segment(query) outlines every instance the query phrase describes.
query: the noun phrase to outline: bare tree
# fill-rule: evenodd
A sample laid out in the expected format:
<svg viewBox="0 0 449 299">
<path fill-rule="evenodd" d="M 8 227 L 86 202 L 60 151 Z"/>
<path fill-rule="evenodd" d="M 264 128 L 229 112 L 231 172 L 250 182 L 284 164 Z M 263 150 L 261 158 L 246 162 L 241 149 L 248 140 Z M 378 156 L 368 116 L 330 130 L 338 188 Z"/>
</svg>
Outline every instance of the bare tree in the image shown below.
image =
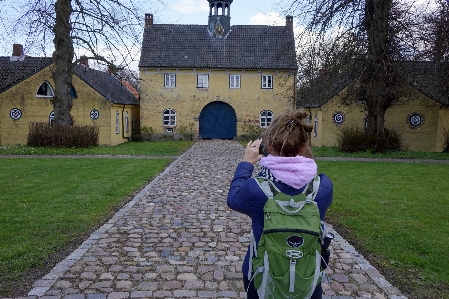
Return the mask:
<svg viewBox="0 0 449 299">
<path fill-rule="evenodd" d="M 421 53 L 425 60 L 426 59 L 437 62 L 449 62 L 449 1 L 445 0 L 436 0 L 436 7 L 435 9 L 424 14 L 420 23 L 420 39 L 423 43 L 423 47 Z"/>
<path fill-rule="evenodd" d="M 48 38 L 53 37 L 54 50 L 53 54 L 54 66 L 51 73 L 55 83 L 55 94 L 53 101 L 55 116 L 54 122 L 63 125 L 71 125 L 73 121 L 70 112 L 72 105 L 72 100 L 70 96 L 70 90 L 72 81 L 73 65 L 83 59 L 93 59 L 101 62 L 116 69 L 121 69 L 137 57 L 140 46 L 141 34 L 143 30 L 143 14 L 133 0 L 122 1 L 116 0 L 26 0 L 22 1 L 5 0 L 1 3 L 9 4 L 10 8 L 20 13 L 13 27 L 9 28 L 9 34 L 19 34 L 25 27 L 29 46 L 40 46 L 45 49 Z"/>
<path fill-rule="evenodd" d="M 434 77 L 436 80 L 433 84 L 437 85 L 440 90 L 445 94 L 446 99 L 449 98 L 449 15 L 449 1 L 445 0 L 436 0 L 436 7 L 431 11 L 426 12 L 423 16 L 418 28 L 419 36 L 419 40 L 422 46 L 419 50 L 418 55 L 421 59 L 427 60 L 433 62 L 433 67 Z"/>
<path fill-rule="evenodd" d="M 324 36 L 331 31 L 336 33 L 327 49 L 324 57 L 320 56 L 320 70 L 314 74 L 317 78 L 324 73 L 352 72 L 357 74 L 358 84 L 354 84 L 353 99 L 365 102 L 368 115 L 367 132 L 381 135 L 384 131 L 384 120 L 385 112 L 398 98 L 398 66 L 397 62 L 401 60 L 409 45 L 408 24 L 411 20 L 407 19 L 412 7 L 406 3 L 401 3 L 397 0 L 349 0 L 345 1 L 333 0 L 284 0 L 283 3 L 287 13 L 297 15 L 296 20 L 303 20 L 305 29 L 298 37 L 300 45 L 304 44 L 304 40 L 309 38 L 310 34 Z"/>
</svg>

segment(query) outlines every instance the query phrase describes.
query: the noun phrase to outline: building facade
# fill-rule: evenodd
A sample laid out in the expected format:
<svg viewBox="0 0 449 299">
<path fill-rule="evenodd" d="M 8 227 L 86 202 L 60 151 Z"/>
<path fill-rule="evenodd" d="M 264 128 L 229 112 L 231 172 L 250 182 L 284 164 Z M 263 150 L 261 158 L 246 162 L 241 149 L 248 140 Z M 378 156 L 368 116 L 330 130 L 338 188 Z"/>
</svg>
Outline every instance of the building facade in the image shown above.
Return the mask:
<svg viewBox="0 0 449 299">
<path fill-rule="evenodd" d="M 141 126 L 150 128 L 156 133 L 178 133 L 184 130 L 191 131 L 200 138 L 231 139 L 243 133 L 247 124 L 266 127 L 276 115 L 288 109 L 295 108 L 295 81 L 297 70 L 292 16 L 286 17 L 286 26 L 247 26 L 241 25 L 231 26 L 231 7 L 233 0 L 209 1 L 210 10 L 206 25 L 188 25 L 154 24 L 152 14 L 145 15 L 146 20 L 139 65 L 141 80 Z"/>
<path fill-rule="evenodd" d="M 23 49 L 20 45 L 16 45 L 12 57 L 0 57 L 0 145 L 26 145 L 30 122 L 51 122 L 54 116 L 53 107 L 51 101 L 53 97 L 52 58 L 42 57 L 30 57 L 23 55 Z M 130 140 L 134 132 L 138 129 L 140 116 L 139 101 L 114 75 L 89 68 L 86 60 L 83 65 L 75 65 L 71 94 L 73 101 L 73 106 L 71 112 L 76 125 L 93 125 L 99 127 L 99 144 L 104 145 L 115 145 Z"/>
<path fill-rule="evenodd" d="M 385 127 L 395 130 L 401 134 L 405 147 L 409 150 L 439 152 L 443 151 L 443 140 L 445 132 L 449 131 L 449 108 L 448 93 L 435 74 L 433 64 L 429 62 L 408 62 L 401 65 L 402 75 L 402 94 L 396 103 L 387 109 L 385 115 Z M 367 115 L 364 103 L 351 99 L 347 100 L 348 85 L 353 84 L 356 76 L 348 76 L 342 73 L 335 76 L 325 76 L 312 88 L 308 90 L 298 101 L 298 105 L 306 108 L 310 114 L 310 120 L 315 125 L 311 137 L 311 146 L 337 146 L 337 138 L 343 128 L 353 126 L 364 128 Z"/>
</svg>

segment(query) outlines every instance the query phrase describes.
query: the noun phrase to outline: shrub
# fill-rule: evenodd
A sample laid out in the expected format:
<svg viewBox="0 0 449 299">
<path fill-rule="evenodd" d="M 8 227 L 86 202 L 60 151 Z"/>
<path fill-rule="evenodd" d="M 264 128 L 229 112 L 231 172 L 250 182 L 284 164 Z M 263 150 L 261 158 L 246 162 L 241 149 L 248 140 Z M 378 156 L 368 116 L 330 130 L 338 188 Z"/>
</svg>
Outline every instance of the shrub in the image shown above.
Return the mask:
<svg viewBox="0 0 449 299">
<path fill-rule="evenodd" d="M 142 134 L 135 133 L 137 134 L 133 134 L 131 138 L 131 140 L 136 142 L 140 142 L 144 141 Z"/>
<path fill-rule="evenodd" d="M 27 138 L 27 143 L 29 146 L 42 147 L 73 148 L 84 148 L 94 146 L 98 146 L 99 142 L 99 128 L 95 126 L 91 126 L 87 125 L 83 126 L 79 125 L 65 126 L 43 122 L 34 122 L 29 125 L 29 132 Z"/>
<path fill-rule="evenodd" d="M 194 138 L 193 127 L 196 125 L 193 123 L 189 123 L 187 127 L 187 125 L 181 125 L 178 127 L 178 131 L 181 136 L 181 137 L 177 139 L 185 140 L 189 140 L 192 141 Z M 176 137 L 175 138 L 176 140 Z"/>
<path fill-rule="evenodd" d="M 243 120 L 242 131 L 244 133 L 239 135 L 238 140 L 243 141 L 255 140 L 262 137 L 265 130 L 265 129 L 260 127 L 258 119 L 249 119 L 247 120 Z"/>
<path fill-rule="evenodd" d="M 402 137 L 398 131 L 391 129 L 385 129 L 382 134 L 370 134 L 357 126 L 350 126 L 348 127 L 344 127 L 337 135 L 337 145 L 342 152 L 362 152 L 367 151 L 384 153 L 390 151 L 398 151 L 405 148 Z"/>
<path fill-rule="evenodd" d="M 140 128 L 140 137 L 139 135 L 140 141 L 148 141 L 152 140 L 154 133 L 154 129 L 152 127 L 148 127 L 144 126 Z"/>
</svg>

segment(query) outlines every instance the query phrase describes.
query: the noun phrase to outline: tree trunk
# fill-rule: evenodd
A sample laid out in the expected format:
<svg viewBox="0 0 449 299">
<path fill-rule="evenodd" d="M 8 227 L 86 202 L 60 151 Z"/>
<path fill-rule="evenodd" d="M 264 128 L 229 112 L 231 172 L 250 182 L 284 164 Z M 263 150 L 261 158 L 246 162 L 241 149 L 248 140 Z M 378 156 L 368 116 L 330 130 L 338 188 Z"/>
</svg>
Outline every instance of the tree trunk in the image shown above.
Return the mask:
<svg viewBox="0 0 449 299">
<path fill-rule="evenodd" d="M 368 56 L 367 67 L 361 79 L 361 93 L 366 103 L 368 115 L 367 124 L 367 132 L 373 134 L 382 134 L 384 131 L 384 120 L 385 112 L 390 104 L 390 93 L 389 88 L 395 83 L 391 79 L 391 73 L 392 65 L 389 55 L 389 15 L 391 11 L 392 4 L 392 0 L 366 0 L 365 11 L 365 26 L 367 34 L 368 44 Z"/>
<path fill-rule="evenodd" d="M 54 69 L 52 75 L 55 85 L 55 94 L 52 101 L 55 115 L 54 122 L 60 125 L 69 126 L 73 124 L 73 121 L 70 113 L 72 106 L 72 99 L 70 95 L 70 91 L 72 84 L 72 74 L 73 70 L 72 61 L 74 54 L 74 50 L 71 35 L 71 31 L 72 27 L 70 21 L 72 10 L 71 0 L 57 0 L 55 4 L 56 17 L 55 24 L 53 29 L 54 33 L 54 40 L 55 50 L 53 54 Z"/>
</svg>

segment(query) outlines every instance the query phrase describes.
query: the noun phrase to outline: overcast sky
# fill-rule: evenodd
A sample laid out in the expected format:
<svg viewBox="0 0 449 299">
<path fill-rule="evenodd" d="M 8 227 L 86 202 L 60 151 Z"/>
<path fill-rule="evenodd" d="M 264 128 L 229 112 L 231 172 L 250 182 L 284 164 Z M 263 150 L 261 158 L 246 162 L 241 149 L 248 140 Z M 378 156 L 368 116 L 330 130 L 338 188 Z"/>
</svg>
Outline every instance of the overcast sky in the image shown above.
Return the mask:
<svg viewBox="0 0 449 299">
<path fill-rule="evenodd" d="M 147 11 L 146 13 L 153 13 L 155 23 L 193 24 L 203 25 L 207 25 L 207 19 L 209 14 L 208 1 L 206 0 L 170 0 L 166 2 L 166 8 L 160 5 L 156 5 L 155 10 L 160 10 L 160 15 L 156 12 Z M 273 25 L 279 18 L 283 21 L 284 17 L 280 17 L 273 7 L 274 0 L 234 0 L 230 7 L 231 21 L 231 25 Z"/>
<path fill-rule="evenodd" d="M 209 10 L 207 0 L 161 0 L 166 5 L 162 5 L 158 0 L 147 1 L 143 0 L 136 0 L 141 3 L 138 7 L 141 8 L 142 18 L 145 13 L 153 13 L 155 24 L 192 24 L 207 25 Z M 230 12 L 231 18 L 231 25 L 285 25 L 285 16 L 281 14 L 279 7 L 275 4 L 279 0 L 234 0 L 231 6 Z M 22 36 L 6 36 L 0 44 L 0 56 L 10 56 L 12 52 L 12 44 L 17 43 L 24 44 L 26 50 L 30 50 L 29 55 L 36 56 L 43 56 L 42 52 L 39 54 L 40 49 L 26 49 L 26 39 Z M 403 0 L 412 2 L 423 8 L 427 6 L 435 0 Z M 135 49 L 136 53 L 132 67 L 136 67 L 140 49 Z M 50 56 L 52 52 L 51 38 L 48 41 L 49 48 L 45 55 Z M 299 20 L 294 20 L 295 31 L 300 29 L 296 26 Z M 5 6 L 3 1 L 1 9 L 3 14 Z"/>
<path fill-rule="evenodd" d="M 154 23 L 163 24 L 190 24 L 207 25 L 209 12 L 208 4 L 208 0 L 163 0 L 164 6 L 157 0 L 152 1 L 141 1 L 142 16 L 146 13 L 152 13 L 154 17 Z M 230 12 L 231 18 L 231 25 L 285 25 L 285 17 L 280 15 L 273 6 L 274 0 L 234 0 L 231 6 Z M 10 56 L 12 53 L 12 44 L 15 43 L 23 44 L 28 55 L 36 56 L 51 55 L 53 47 L 50 44 L 45 54 L 39 54 L 40 49 L 27 49 L 26 40 L 25 36 L 8 36 L 0 45 L 0 56 Z M 129 65 L 133 69 L 137 68 L 139 54 L 140 50 L 136 49 L 136 60 Z M 49 39 L 48 43 L 51 43 L 51 39 Z"/>
<path fill-rule="evenodd" d="M 152 13 L 154 16 L 154 22 L 161 24 L 190 24 L 207 25 L 209 12 L 207 0 L 164 0 L 165 6 L 156 0 L 146 2 L 152 4 L 146 6 L 144 1 L 142 7 L 142 16 L 146 13 Z M 285 21 L 283 16 L 273 10 L 273 0 L 234 0 L 231 6 L 231 25 L 284 25 Z M 7 56 L 11 55 L 13 42 L 22 44 L 26 47 L 25 43 L 26 39 L 22 36 L 8 36 L 7 40 L 3 40 L 0 46 L 0 56 Z"/>
</svg>

